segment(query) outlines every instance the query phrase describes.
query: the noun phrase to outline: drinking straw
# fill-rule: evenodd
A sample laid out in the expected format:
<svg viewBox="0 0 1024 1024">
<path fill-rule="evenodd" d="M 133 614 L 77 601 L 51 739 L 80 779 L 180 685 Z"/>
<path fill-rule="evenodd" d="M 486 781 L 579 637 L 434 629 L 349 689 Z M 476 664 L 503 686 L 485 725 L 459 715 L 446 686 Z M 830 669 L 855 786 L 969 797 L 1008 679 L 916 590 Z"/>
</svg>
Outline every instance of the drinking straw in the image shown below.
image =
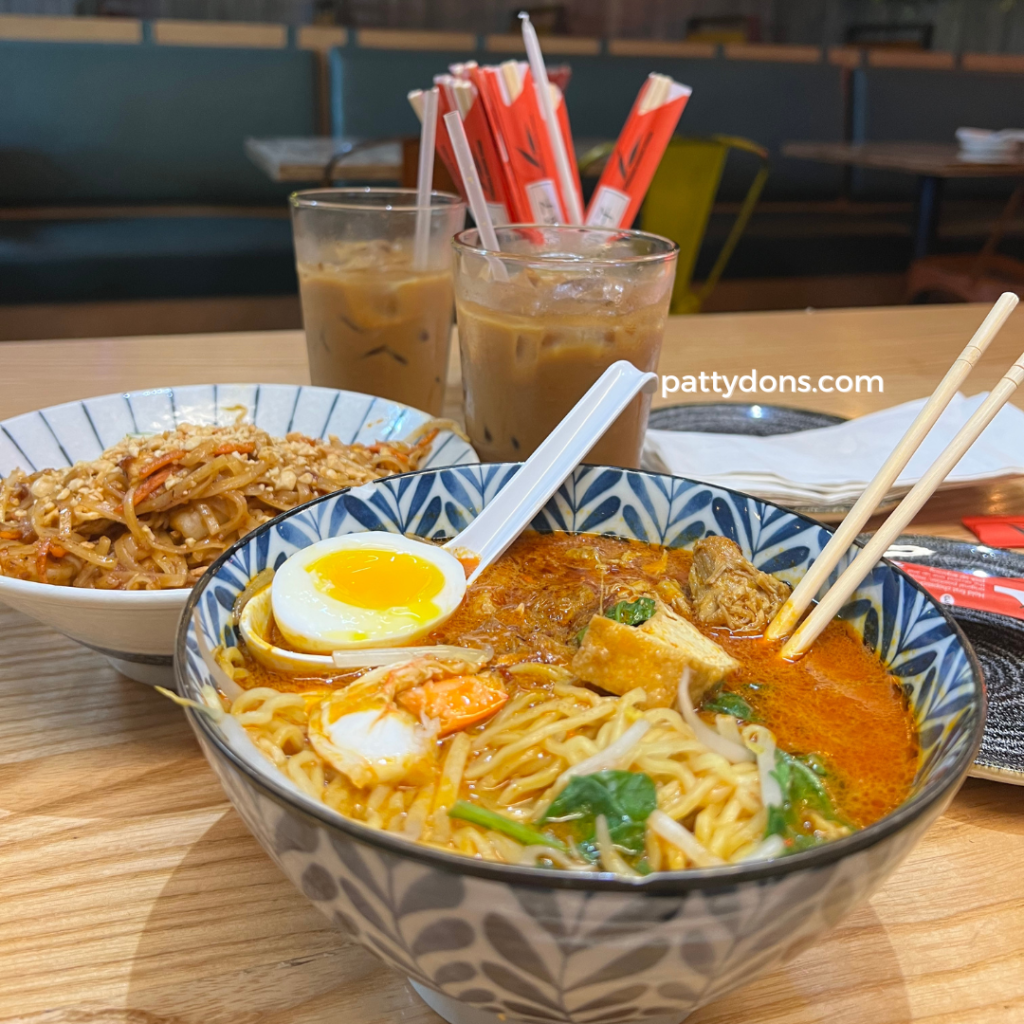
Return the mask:
<svg viewBox="0 0 1024 1024">
<path fill-rule="evenodd" d="M 522 33 L 539 103 L 553 151 L 569 224 L 578 225 L 583 223 L 584 215 L 569 161 L 564 139 L 559 128 L 552 100 L 546 68 L 537 34 L 526 12 L 520 14 Z"/>
<path fill-rule="evenodd" d="M 429 253 L 432 184 L 435 147 L 438 100 L 438 88 L 434 87 L 422 93 L 422 116 L 417 183 L 417 213 L 414 249 L 414 266 L 418 269 L 425 269 L 428 263 Z"/>
<path fill-rule="evenodd" d="M 501 251 L 485 199 L 460 114 L 456 109 L 444 115 L 444 120 L 466 190 L 468 201 L 484 246 L 492 251 Z"/>
</svg>

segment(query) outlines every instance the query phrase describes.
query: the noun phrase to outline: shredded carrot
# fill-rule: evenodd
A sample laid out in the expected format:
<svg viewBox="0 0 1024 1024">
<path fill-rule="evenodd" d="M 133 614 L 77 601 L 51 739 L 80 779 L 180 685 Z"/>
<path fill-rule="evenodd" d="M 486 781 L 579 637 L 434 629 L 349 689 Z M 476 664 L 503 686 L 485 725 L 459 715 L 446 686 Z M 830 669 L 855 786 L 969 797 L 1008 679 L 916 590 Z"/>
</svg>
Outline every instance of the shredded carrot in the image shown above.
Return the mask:
<svg viewBox="0 0 1024 1024">
<path fill-rule="evenodd" d="M 138 474 L 138 479 L 145 479 L 158 470 L 161 469 L 181 460 L 187 453 L 183 450 L 174 450 L 156 458 L 145 464 L 140 470 Z M 136 498 L 136 503 L 141 499 Z"/>
<path fill-rule="evenodd" d="M 419 449 L 428 447 L 440 432 L 439 428 L 434 428 L 416 442 L 415 448 Z M 383 450 L 390 447 L 391 443 L 387 441 L 380 441 L 367 446 L 367 450 L 372 453 L 378 454 Z M 394 457 L 404 462 L 408 462 L 408 456 L 395 452 Z"/>
<path fill-rule="evenodd" d="M 0 539 L 14 540 L 20 538 L 20 533 L 17 531 L 0 531 Z"/>
<path fill-rule="evenodd" d="M 137 506 L 161 487 L 173 471 L 170 466 L 164 469 L 154 475 L 147 478 L 136 488 L 132 502 L 133 506 Z"/>
<path fill-rule="evenodd" d="M 212 454 L 218 456 L 232 453 L 247 454 L 253 453 L 255 449 L 254 443 L 226 443 L 221 445 L 215 449 Z"/>
</svg>

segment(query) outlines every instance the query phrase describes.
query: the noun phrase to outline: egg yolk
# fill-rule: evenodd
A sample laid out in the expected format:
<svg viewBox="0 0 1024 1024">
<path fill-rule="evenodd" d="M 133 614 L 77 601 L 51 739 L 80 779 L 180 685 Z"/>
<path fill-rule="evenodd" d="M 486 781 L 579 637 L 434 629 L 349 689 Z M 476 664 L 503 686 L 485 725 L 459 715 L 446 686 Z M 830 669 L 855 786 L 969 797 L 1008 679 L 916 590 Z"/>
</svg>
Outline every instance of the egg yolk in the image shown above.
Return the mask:
<svg viewBox="0 0 1024 1024">
<path fill-rule="evenodd" d="M 406 608 L 423 617 L 436 614 L 438 610 L 432 601 L 442 590 L 446 579 L 440 569 L 430 561 L 408 553 L 383 550 L 343 549 L 319 558 L 307 567 L 317 589 L 334 600 L 356 608 L 381 611 L 396 608 Z"/>
</svg>

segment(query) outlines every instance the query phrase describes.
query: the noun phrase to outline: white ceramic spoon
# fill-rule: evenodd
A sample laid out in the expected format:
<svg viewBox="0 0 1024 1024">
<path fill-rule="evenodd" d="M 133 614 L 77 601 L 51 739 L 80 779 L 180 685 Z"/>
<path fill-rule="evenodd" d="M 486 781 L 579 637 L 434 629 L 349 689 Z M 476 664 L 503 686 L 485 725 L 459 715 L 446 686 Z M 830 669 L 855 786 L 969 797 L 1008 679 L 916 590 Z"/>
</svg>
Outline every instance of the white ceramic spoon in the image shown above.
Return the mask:
<svg viewBox="0 0 1024 1024">
<path fill-rule="evenodd" d="M 408 538 L 393 538 L 389 548 L 398 547 L 439 568 L 446 582 L 435 614 L 403 626 L 385 627 L 355 641 L 330 636 L 329 622 L 335 602 L 313 587 L 307 567 L 315 560 L 345 549 L 368 549 L 377 533 L 357 533 L 318 542 L 290 557 L 278 570 L 268 598 L 252 598 L 241 616 L 240 629 L 256 659 L 279 670 L 322 672 L 336 670 L 330 651 L 352 650 L 344 660 L 349 666 L 357 648 L 366 656 L 365 667 L 394 660 L 394 646 L 407 644 L 439 627 L 459 607 L 468 586 L 509 547 L 637 394 L 655 390 L 657 374 L 642 372 L 626 361 L 618 361 L 608 368 L 526 462 L 515 476 L 466 528 L 442 547 Z M 313 647 L 309 654 L 272 646 L 265 637 L 270 608 L 282 633 L 296 646 Z M 477 560 L 467 580 L 463 562 Z M 305 588 L 299 598 L 289 583 Z"/>
<path fill-rule="evenodd" d="M 657 374 L 641 372 L 626 360 L 620 360 L 609 367 L 530 457 L 513 479 L 498 495 L 464 530 L 443 547 L 464 557 L 467 552 L 479 557 L 479 563 L 466 582 L 471 583 L 510 546 L 639 392 L 652 393 L 656 386 Z"/>
</svg>

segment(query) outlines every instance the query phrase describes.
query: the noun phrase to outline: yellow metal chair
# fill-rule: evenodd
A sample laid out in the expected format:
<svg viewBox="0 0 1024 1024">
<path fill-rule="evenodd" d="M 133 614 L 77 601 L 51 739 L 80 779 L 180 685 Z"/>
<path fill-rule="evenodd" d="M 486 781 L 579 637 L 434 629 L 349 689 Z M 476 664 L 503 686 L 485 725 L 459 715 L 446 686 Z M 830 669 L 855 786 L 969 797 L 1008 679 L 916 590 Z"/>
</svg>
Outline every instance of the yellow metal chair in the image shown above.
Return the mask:
<svg viewBox="0 0 1024 1024">
<path fill-rule="evenodd" d="M 744 138 L 716 135 L 709 138 L 672 138 L 652 181 L 640 214 L 640 229 L 671 238 L 680 248 L 671 308 L 673 314 L 697 313 L 716 286 L 753 212 L 769 173 L 768 152 L 762 147 Z M 727 158 L 732 149 L 756 156 L 760 163 L 727 237 L 706 280 L 696 290 L 692 286 L 692 275 L 704 238 Z M 584 175 L 603 164 L 612 149 L 611 144 L 594 148 L 579 161 Z"/>
</svg>

